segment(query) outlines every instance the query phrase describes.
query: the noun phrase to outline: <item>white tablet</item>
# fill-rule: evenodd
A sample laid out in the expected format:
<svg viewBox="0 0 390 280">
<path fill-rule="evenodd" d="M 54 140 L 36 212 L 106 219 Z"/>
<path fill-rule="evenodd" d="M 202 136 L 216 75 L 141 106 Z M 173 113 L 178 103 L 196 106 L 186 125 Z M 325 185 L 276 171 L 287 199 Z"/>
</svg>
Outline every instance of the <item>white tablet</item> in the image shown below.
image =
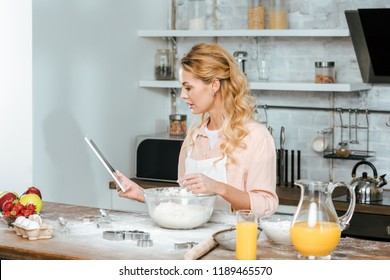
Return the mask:
<svg viewBox="0 0 390 280">
<path fill-rule="evenodd" d="M 115 170 L 112 166 L 103 155 L 102 153 L 96 145 L 93 140 L 88 138 L 89 137 L 84 137 L 85 140 L 90 147 L 106 169 L 110 174 L 114 180 L 116 184 L 120 187 L 123 192 L 127 191 L 126 190 L 125 188 L 118 179 L 115 175 Z"/>
</svg>

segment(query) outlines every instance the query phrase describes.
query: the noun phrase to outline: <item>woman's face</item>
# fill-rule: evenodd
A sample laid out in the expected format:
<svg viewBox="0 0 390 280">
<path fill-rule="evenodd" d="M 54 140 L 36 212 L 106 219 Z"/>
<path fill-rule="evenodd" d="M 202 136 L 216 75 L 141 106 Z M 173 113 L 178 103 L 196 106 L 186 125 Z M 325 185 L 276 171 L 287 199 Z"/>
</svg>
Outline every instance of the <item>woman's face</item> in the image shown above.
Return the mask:
<svg viewBox="0 0 390 280">
<path fill-rule="evenodd" d="M 212 94 L 217 91 L 214 87 L 213 83 L 206 83 L 193 75 L 192 73 L 182 69 L 179 69 L 179 79 L 182 86 L 182 89 L 180 97 L 186 102 L 193 114 L 200 114 L 205 113 L 210 111 L 215 101 L 215 96 Z"/>
</svg>

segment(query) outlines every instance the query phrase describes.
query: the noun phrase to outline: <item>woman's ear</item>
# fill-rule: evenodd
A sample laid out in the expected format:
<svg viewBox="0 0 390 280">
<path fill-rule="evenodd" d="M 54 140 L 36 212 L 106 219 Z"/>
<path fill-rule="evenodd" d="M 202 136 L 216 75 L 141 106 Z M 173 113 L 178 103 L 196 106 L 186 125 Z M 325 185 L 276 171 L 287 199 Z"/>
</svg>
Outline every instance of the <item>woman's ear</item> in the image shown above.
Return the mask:
<svg viewBox="0 0 390 280">
<path fill-rule="evenodd" d="M 212 88 L 212 92 L 216 92 L 215 93 L 219 91 L 220 89 L 220 80 L 213 80 L 211 83 Z"/>
</svg>

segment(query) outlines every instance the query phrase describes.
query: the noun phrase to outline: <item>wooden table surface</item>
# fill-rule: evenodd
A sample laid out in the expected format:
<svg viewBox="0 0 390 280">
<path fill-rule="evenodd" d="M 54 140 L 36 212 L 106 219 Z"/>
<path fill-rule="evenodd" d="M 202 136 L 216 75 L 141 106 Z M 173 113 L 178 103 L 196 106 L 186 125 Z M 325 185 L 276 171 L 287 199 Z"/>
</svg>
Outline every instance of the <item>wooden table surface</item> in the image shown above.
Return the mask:
<svg viewBox="0 0 390 280">
<path fill-rule="evenodd" d="M 53 238 L 44 240 L 28 240 L 16 235 L 12 228 L 8 228 L 3 221 L 0 225 L 0 259 L 69 259 L 116 260 L 125 259 L 129 260 L 144 259 L 156 260 L 161 259 L 181 260 L 188 249 L 175 249 L 175 243 L 192 242 L 201 242 L 210 238 L 213 233 L 230 227 L 226 224 L 210 222 L 201 228 L 190 230 L 175 230 L 163 229 L 154 224 L 147 213 L 132 213 L 116 211 L 107 211 L 113 220 L 110 228 L 98 228 L 95 221 L 100 217 L 100 211 L 96 208 L 48 202 L 44 202 L 41 215 L 44 222 L 55 227 L 55 233 Z M 338 246 L 332 255 L 332 259 L 365 260 L 369 259 L 376 260 L 390 259 L 390 242 L 373 241 L 351 238 L 341 238 Z M 258 243 L 258 259 L 282 260 L 297 259 L 297 253 L 292 245 L 278 245 L 271 242 L 261 233 Z M 138 247 L 135 240 L 115 241 L 106 240 L 101 237 L 104 230 L 136 230 L 148 231 L 153 241 L 153 247 Z M 235 259 L 235 252 L 226 250 L 218 246 L 202 257 L 202 259 L 212 259 L 216 260 Z M 69 233 L 64 233 L 57 219 L 63 217 L 70 229 Z"/>
</svg>

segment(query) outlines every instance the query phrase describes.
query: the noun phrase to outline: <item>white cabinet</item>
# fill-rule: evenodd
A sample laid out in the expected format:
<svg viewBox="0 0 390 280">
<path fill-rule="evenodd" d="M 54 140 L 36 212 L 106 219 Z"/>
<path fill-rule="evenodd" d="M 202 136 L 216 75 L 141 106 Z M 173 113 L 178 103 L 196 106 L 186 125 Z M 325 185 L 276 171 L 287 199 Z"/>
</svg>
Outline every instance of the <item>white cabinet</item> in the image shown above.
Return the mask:
<svg viewBox="0 0 390 280">
<path fill-rule="evenodd" d="M 138 30 L 138 37 L 149 38 L 170 38 L 174 40 L 178 37 L 349 37 L 349 29 L 316 29 L 312 30 L 290 29 L 285 30 L 198 30 L 200 31 L 192 30 Z M 351 92 L 371 89 L 372 85 L 363 83 L 345 83 L 323 84 L 307 83 L 285 82 L 250 82 L 250 88 L 254 90 L 290 91 L 305 91 L 328 92 Z M 140 80 L 138 85 L 141 87 L 158 88 L 181 88 L 180 83 L 175 81 Z"/>
</svg>

